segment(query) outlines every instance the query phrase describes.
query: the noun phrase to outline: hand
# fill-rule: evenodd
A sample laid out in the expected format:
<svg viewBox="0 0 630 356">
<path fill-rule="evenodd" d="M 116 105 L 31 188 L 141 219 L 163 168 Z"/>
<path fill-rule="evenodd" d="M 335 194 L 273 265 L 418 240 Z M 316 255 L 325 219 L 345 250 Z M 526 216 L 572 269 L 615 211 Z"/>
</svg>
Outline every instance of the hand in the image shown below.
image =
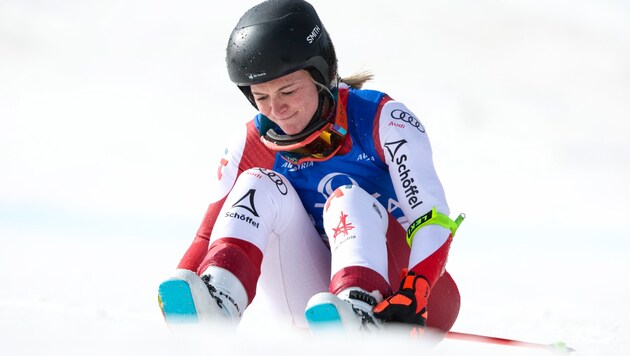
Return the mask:
<svg viewBox="0 0 630 356">
<path fill-rule="evenodd" d="M 409 271 L 402 279 L 400 289 L 395 293 L 374 307 L 373 312 L 376 317 L 385 321 L 414 324 L 423 328 L 426 326 L 427 314 L 427 303 L 430 291 L 430 287 L 428 281 L 422 276 L 416 275 L 413 271 Z"/>
</svg>

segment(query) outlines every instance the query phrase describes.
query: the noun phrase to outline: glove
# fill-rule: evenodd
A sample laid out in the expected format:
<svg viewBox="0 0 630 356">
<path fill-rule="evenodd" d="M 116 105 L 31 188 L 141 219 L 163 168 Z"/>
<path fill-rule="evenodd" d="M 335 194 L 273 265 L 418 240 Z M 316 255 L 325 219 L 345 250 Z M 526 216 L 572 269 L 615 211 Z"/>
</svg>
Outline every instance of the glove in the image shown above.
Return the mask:
<svg viewBox="0 0 630 356">
<path fill-rule="evenodd" d="M 400 289 L 395 293 L 374 307 L 373 312 L 376 317 L 385 321 L 412 324 L 417 327 L 418 326 L 423 329 L 426 325 L 427 315 L 427 304 L 430 291 L 430 287 L 428 281 L 422 276 L 416 275 L 413 271 L 409 271 L 402 279 Z M 417 330 L 414 326 L 413 330 Z"/>
</svg>

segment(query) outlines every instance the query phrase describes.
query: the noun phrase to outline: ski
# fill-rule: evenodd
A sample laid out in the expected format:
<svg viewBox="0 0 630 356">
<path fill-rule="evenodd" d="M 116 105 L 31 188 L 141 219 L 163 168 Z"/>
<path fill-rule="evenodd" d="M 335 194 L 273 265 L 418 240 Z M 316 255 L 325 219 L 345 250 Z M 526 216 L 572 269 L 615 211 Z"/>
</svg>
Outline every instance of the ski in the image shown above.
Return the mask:
<svg viewBox="0 0 630 356">
<path fill-rule="evenodd" d="M 524 341 L 482 335 L 458 332 L 451 331 L 447 333 L 446 338 L 450 339 L 484 343 L 511 346 L 548 350 L 563 353 L 570 353 L 576 350 L 570 347 L 569 347 L 563 342 L 558 342 L 551 344 L 543 344 Z"/>
</svg>

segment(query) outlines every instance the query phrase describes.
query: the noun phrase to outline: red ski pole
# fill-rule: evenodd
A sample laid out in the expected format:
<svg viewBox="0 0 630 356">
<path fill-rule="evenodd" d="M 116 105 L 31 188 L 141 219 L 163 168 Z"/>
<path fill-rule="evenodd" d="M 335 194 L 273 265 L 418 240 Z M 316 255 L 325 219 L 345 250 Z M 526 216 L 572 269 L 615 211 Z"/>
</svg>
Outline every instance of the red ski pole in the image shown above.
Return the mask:
<svg viewBox="0 0 630 356">
<path fill-rule="evenodd" d="M 576 351 L 573 348 L 569 347 L 563 342 L 559 342 L 552 344 L 542 344 L 530 342 L 508 339 L 474 334 L 457 332 L 450 331 L 446 336 L 447 339 L 461 340 L 484 343 L 502 345 L 530 348 L 540 349 L 565 353 Z"/>
</svg>

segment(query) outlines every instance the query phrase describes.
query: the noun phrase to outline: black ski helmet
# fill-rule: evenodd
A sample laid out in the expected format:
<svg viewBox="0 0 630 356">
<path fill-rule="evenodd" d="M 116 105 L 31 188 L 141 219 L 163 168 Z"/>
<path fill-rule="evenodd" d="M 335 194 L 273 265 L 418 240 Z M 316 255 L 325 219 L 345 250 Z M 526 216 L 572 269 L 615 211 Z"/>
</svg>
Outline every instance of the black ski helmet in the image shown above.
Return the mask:
<svg viewBox="0 0 630 356">
<path fill-rule="evenodd" d="M 227 48 L 226 61 L 230 79 L 240 88 L 251 103 L 256 107 L 251 95 L 250 86 L 275 79 L 301 69 L 307 69 L 316 81 L 332 91 L 337 87 L 337 60 L 332 43 L 320 19 L 312 5 L 302 0 L 267 0 L 253 7 L 242 16 L 230 36 Z"/>
</svg>

